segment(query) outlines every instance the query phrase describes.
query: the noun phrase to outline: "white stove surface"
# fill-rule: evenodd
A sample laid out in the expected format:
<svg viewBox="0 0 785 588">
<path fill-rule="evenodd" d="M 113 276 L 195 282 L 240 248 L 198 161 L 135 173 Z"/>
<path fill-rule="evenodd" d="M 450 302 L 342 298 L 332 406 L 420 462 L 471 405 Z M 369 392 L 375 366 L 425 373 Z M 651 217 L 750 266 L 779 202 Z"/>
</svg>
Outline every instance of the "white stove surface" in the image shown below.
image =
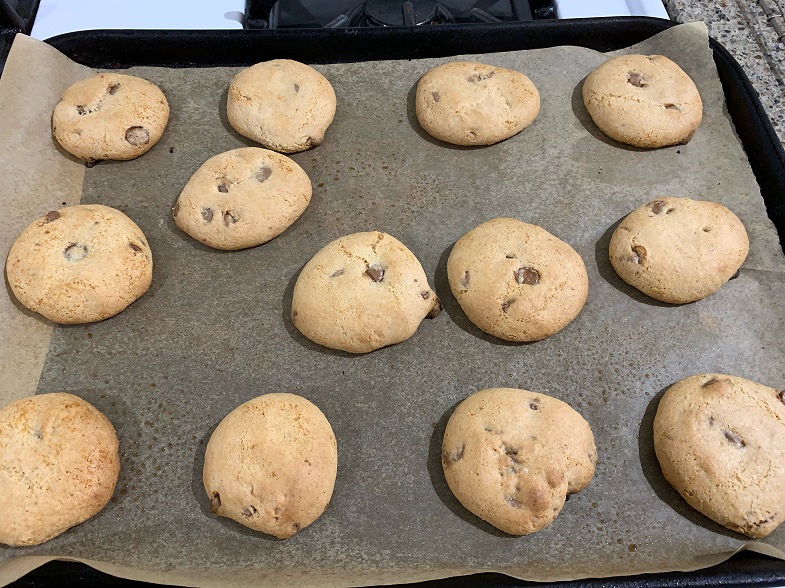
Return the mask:
<svg viewBox="0 0 785 588">
<path fill-rule="evenodd" d="M 227 29 L 242 28 L 244 0 L 128 0 L 124 1 L 108 0 L 88 4 L 83 0 L 41 0 L 31 35 L 42 40 L 68 32 L 99 29 Z M 597 16 L 648 16 L 669 18 L 661 0 L 556 0 L 558 18 L 579 18 Z"/>
</svg>

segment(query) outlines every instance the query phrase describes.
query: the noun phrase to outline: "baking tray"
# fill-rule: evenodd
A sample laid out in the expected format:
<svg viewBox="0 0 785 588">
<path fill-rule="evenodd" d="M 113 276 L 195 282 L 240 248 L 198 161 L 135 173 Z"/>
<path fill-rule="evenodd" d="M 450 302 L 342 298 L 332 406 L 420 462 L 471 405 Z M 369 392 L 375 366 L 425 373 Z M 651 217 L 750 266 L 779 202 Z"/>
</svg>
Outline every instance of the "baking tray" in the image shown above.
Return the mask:
<svg viewBox="0 0 785 588">
<path fill-rule="evenodd" d="M 180 67 L 242 66 L 274 58 L 289 58 L 312 63 L 439 57 L 459 54 L 522 50 L 563 45 L 577 45 L 600 51 L 610 51 L 637 43 L 676 24 L 666 20 L 645 18 L 611 18 L 472 25 L 445 25 L 415 28 L 252 31 L 90 31 L 57 36 L 48 42 L 72 59 L 91 67 L 115 69 L 137 65 Z M 748 79 L 738 64 L 719 43 L 712 39 L 711 45 L 726 99 L 728 109 L 759 185 L 770 217 L 774 223 L 782 243 L 785 238 L 785 153 Z M 785 562 L 751 554 L 743 554 L 713 568 L 692 573 L 676 573 L 552 584 L 556 586 L 704 586 L 721 584 L 751 586 L 771 586 L 785 583 Z M 11 586 L 90 585 L 138 586 L 143 584 L 104 575 L 80 564 L 52 562 L 16 582 Z M 529 586 L 536 585 L 495 574 L 482 575 L 423 583 L 418 586 Z"/>
</svg>

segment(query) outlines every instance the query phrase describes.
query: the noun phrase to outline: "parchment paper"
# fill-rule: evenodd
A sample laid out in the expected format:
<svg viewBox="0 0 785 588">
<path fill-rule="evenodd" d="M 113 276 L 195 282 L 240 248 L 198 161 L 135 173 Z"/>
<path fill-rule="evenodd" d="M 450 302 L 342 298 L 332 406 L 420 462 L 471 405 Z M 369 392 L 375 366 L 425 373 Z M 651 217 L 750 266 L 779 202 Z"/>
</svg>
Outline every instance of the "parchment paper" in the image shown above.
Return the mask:
<svg viewBox="0 0 785 588">
<path fill-rule="evenodd" d="M 783 388 L 785 260 L 746 159 L 729 120 L 703 25 L 685 25 L 667 31 L 628 51 L 665 54 L 678 62 L 695 79 L 704 100 L 704 120 L 690 145 L 645 152 L 611 142 L 592 125 L 580 99 L 581 81 L 606 55 L 575 47 L 476 56 L 477 60 L 524 71 L 540 89 L 543 110 L 532 126 L 508 141 L 487 148 L 455 148 L 428 138 L 413 115 L 413 88 L 420 75 L 442 59 L 317 66 L 334 84 L 340 108 L 323 146 L 293 157 L 314 181 L 314 200 L 300 219 L 280 237 L 260 247 L 230 254 L 209 250 L 176 230 L 169 210 L 187 179 L 209 156 L 246 144 L 226 123 L 223 104 L 233 69 L 131 69 L 163 87 L 173 112 L 161 142 L 134 162 L 102 163 L 84 172 L 66 164 L 53 175 L 52 161 L 10 146 L 1 156 L 6 171 L 38 177 L 62 174 L 78 194 L 83 172 L 82 202 L 101 202 L 122 209 L 144 229 L 154 253 L 154 281 L 149 293 L 120 315 L 98 324 L 54 329 L 36 392 L 72 391 L 95 405 L 115 423 L 121 443 L 122 473 L 113 499 L 101 514 L 40 547 L 0 550 L 0 581 L 8 582 L 52 557 L 82 560 L 111 573 L 143 580 L 204 586 L 351 585 L 413 581 L 492 570 L 535 581 L 705 568 L 746 546 L 785 558 L 785 526 L 763 542 L 751 543 L 696 513 L 664 482 L 653 454 L 651 425 L 659 394 L 674 381 L 699 372 L 722 371 Z M 554 524 L 522 539 L 505 536 L 461 508 L 445 485 L 439 459 L 442 430 L 453 407 L 468 394 L 495 385 L 543 391 L 566 401 L 583 414 L 593 428 L 600 456 L 594 481 L 584 492 L 571 498 Z M 332 422 L 339 444 L 339 474 L 331 504 L 319 521 L 288 541 L 275 541 L 210 514 L 200 479 L 205 443 L 218 421 L 237 405 L 259 394 L 292 391 L 313 400 Z M 374 229 L 390 232 L 410 247 L 433 280 L 447 312 L 424 323 L 408 342 L 363 356 L 350 356 L 313 345 L 294 329 L 289 318 L 291 294 L 298 271 L 320 247 L 343 234 Z M 544 227 L 576 248 L 586 262 L 590 281 L 589 300 L 579 317 L 559 335 L 531 345 L 506 344 L 478 331 L 461 312 L 448 288 L 444 267 L 451 245 L 472 227 L 495 216 L 512 216 Z M 751 252 L 739 276 L 705 301 L 670 307 L 642 296 L 617 278 L 607 260 L 608 240 L 619 218 L 659 194 L 721 201 L 741 217 L 751 237 Z M 51 68 L 74 81 L 85 73 L 39 43 L 20 38 L 3 77 L 3 129 L 20 127 L 51 153 L 45 124 L 64 84 L 14 74 Z M 49 192 L 30 189 L 25 201 L 14 195 L 14 218 L 3 218 L 3 248 L 31 219 L 53 207 Z M 45 330 L 40 321 L 3 302 L 2 321 L 17 320 L 16 330 L 3 332 L 6 349 L 13 349 L 32 332 Z M 28 380 L 7 372 L 0 385 L 2 402 L 33 391 Z M 10 79 L 30 90 L 23 95 L 6 90 Z M 20 99 L 31 103 L 23 115 L 13 109 Z"/>
</svg>

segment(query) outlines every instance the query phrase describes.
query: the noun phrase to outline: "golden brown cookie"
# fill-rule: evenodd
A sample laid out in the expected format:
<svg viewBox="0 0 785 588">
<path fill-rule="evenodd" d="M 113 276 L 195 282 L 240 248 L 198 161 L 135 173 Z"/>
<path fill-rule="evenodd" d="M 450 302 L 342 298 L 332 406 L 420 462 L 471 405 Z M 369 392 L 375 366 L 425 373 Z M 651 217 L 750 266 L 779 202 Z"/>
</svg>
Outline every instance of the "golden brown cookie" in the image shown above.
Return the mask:
<svg viewBox="0 0 785 588">
<path fill-rule="evenodd" d="M 511 137 L 532 124 L 540 109 L 540 97 L 536 88 L 529 78 L 520 72 L 475 62 L 452 62 L 435 67 L 422 76 L 418 83 L 416 93 L 416 114 L 422 128 L 432 136 L 446 142 L 459 145 L 489 145 Z"/>
<path fill-rule="evenodd" d="M 767 537 L 785 518 L 785 393 L 743 378 L 720 374 L 702 374 L 683 379 L 670 387 L 660 400 L 654 422 L 654 446 L 664 477 L 692 507 L 723 526 L 753 538 Z"/>
<path fill-rule="evenodd" d="M 661 55 L 624 55 L 610 59 L 595 69 L 585 80 L 582 93 L 585 106 L 597 126 L 610 137 L 621 142 L 642 148 L 654 148 L 690 142 L 702 119 L 702 101 L 694 82 L 676 63 Z"/>
<path fill-rule="evenodd" d="M 0 544 L 23 546 L 40 544 L 87 520 L 102 510 L 112 496 L 120 471 L 118 441 L 113 426 L 103 414 L 86 401 L 68 393 L 53 393 L 34 396 L 14 402 L 0 409 L 0 496 Z"/>
<path fill-rule="evenodd" d="M 230 518 L 252 529 L 286 539 L 312 523 L 324 512 L 331 498 L 337 473 L 337 443 L 330 424 L 319 408 L 304 398 L 293 394 L 279 393 L 260 396 L 241 405 L 226 416 L 212 434 L 206 449 L 203 476 L 204 487 L 210 500 L 210 508 L 213 513 Z"/>
<path fill-rule="evenodd" d="M 292 306 L 292 320 L 297 329 L 307 337 L 320 345 L 353 353 L 366 353 L 385 346 L 402 342 L 412 336 L 425 317 L 433 318 L 441 311 L 441 305 L 435 293 L 430 287 L 421 265 L 413 253 L 394 237 L 380 232 L 363 232 L 345 236 L 325 246 L 305 265 L 294 287 Z"/>
<path fill-rule="evenodd" d="M 229 87 L 227 101 L 227 116 L 232 127 L 240 134 L 253 140 L 270 149 L 285 153 L 300 152 L 321 144 L 327 129 L 333 121 L 336 109 L 336 95 L 329 81 L 315 69 L 302 63 L 285 59 L 278 59 L 257 64 L 242 71 L 234 77 Z"/>
<path fill-rule="evenodd" d="M 480 391 L 468 397 L 457 407 L 447 423 L 443 444 L 442 463 L 448 485 L 461 504 L 477 516 L 505 532 L 514 535 L 530 534 L 549 526 L 563 508 L 567 495 L 579 492 L 589 484 L 594 474 L 597 455 L 591 428 L 582 416 L 565 403 L 544 394 L 509 388 L 495 388 Z"/>
<path fill-rule="evenodd" d="M 182 230 L 200 242 L 217 249 L 234 250 L 260 245 L 281 234 L 300 216 L 308 205 L 312 194 L 311 182 L 305 171 L 290 158 L 265 149 L 251 147 L 232 150 L 210 158 L 195 172 L 182 191 L 173 209 L 174 222 Z"/>
<path fill-rule="evenodd" d="M 477 226 L 457 241 L 448 258 L 447 272 L 451 290 L 469 319 L 482 330 L 505 340 L 522 342 L 537 341 L 557 333 L 573 320 L 584 306 L 588 291 L 588 278 L 582 258 L 574 249 L 540 227 L 509 218 L 496 218 Z"/>
<path fill-rule="evenodd" d="M 660 197 L 645 204 L 628 215 L 619 225 L 611 237 L 609 248 L 610 261 L 618 275 L 626 282 L 651 297 L 664 302 L 679 304 L 693 302 L 704 298 L 715 292 L 739 270 L 749 251 L 749 240 L 744 226 L 737 216 L 724 206 L 712 202 L 670 197 Z"/>
<path fill-rule="evenodd" d="M 72 206 L 49 212 L 29 225 L 12 245 L 6 263 L 8 281 L 12 291 L 21 304 L 55 322 L 65 324 L 85 323 L 103 320 L 119 313 L 146 292 L 152 280 L 152 255 L 146 239 L 140 228 L 122 212 L 106 206 L 93 204 Z"/>
<path fill-rule="evenodd" d="M 115 73 L 102 73 L 75 83 L 67 89 L 54 109 L 52 119 L 53 135 L 64 149 L 75 156 L 88 161 L 105 160 L 131 160 L 145 153 L 156 144 L 161 137 L 168 121 L 169 105 L 162 91 L 154 84 L 141 78 Z"/>
</svg>

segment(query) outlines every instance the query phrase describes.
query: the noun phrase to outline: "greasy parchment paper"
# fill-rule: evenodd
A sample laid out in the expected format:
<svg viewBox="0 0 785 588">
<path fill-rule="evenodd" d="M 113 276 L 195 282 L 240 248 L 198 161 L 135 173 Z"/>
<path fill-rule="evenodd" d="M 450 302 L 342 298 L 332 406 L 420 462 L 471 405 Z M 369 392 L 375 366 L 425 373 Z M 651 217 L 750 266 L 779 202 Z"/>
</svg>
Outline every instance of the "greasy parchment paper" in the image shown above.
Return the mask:
<svg viewBox="0 0 785 588">
<path fill-rule="evenodd" d="M 137 579 L 204 586 L 349 585 L 414 581 L 482 571 L 497 571 L 534 581 L 704 568 L 746 547 L 785 558 L 785 526 L 762 542 L 751 543 L 694 512 L 663 480 L 652 451 L 652 420 L 659 394 L 676 380 L 699 372 L 722 371 L 783 388 L 785 260 L 747 161 L 727 114 L 703 24 L 676 27 L 626 51 L 665 54 L 680 63 L 696 82 L 704 100 L 704 122 L 689 145 L 651 151 L 631 149 L 608 140 L 591 123 L 580 101 L 581 80 L 607 56 L 575 47 L 476 56 L 477 60 L 524 71 L 542 92 L 542 111 L 533 125 L 514 138 L 487 148 L 461 149 L 435 142 L 420 131 L 413 114 L 413 87 L 421 74 L 444 59 L 316 66 L 333 82 L 339 101 L 338 113 L 323 145 L 294 157 L 314 181 L 312 205 L 286 233 L 259 248 L 231 253 L 212 252 L 176 230 L 169 210 L 188 177 L 210 156 L 248 143 L 228 128 L 223 109 L 226 88 L 235 68 L 199 69 L 134 68 L 129 72 L 159 83 L 170 101 L 172 116 L 160 144 L 135 162 L 101 163 L 89 171 L 58 151 L 49 137 L 49 114 L 65 85 L 90 73 L 45 45 L 19 36 L 0 85 L 3 196 L 2 254 L 27 222 L 66 201 L 100 202 L 122 209 L 144 229 L 154 253 L 154 281 L 149 293 L 118 316 L 94 325 L 54 328 L 3 298 L 0 402 L 35 392 L 73 391 L 100 408 L 117 426 L 123 470 L 113 499 L 101 514 L 38 548 L 0 550 L 0 580 L 5 584 L 52 557 L 80 560 L 111 573 Z M 593 427 L 600 457 L 593 484 L 570 500 L 551 527 L 526 538 L 504 536 L 463 509 L 446 488 L 439 459 L 442 430 L 453 406 L 472 392 L 491 386 L 521 387 L 554 395 L 580 411 Z M 233 408 L 254 396 L 275 391 L 293 391 L 314 401 L 332 422 L 339 444 L 339 473 L 332 502 L 320 520 L 287 542 L 275 541 L 210 514 L 200 479 L 204 448 L 214 426 Z M 321 246 L 342 235 L 371 228 L 392 233 L 411 248 L 433 280 L 446 311 L 403 344 L 358 357 L 319 348 L 299 335 L 289 320 L 291 293 L 298 271 Z M 469 229 L 494 216 L 510 216 L 541 225 L 576 248 L 586 262 L 590 280 L 589 300 L 579 317 L 559 335 L 532 345 L 504 344 L 471 326 L 449 292 L 444 269 L 451 245 Z M 619 281 L 606 259 L 609 237 L 618 219 L 658 194 L 688 196 L 721 202 L 740 215 L 751 237 L 751 252 L 739 276 L 705 301 L 676 307 L 655 303 Z"/>
</svg>

